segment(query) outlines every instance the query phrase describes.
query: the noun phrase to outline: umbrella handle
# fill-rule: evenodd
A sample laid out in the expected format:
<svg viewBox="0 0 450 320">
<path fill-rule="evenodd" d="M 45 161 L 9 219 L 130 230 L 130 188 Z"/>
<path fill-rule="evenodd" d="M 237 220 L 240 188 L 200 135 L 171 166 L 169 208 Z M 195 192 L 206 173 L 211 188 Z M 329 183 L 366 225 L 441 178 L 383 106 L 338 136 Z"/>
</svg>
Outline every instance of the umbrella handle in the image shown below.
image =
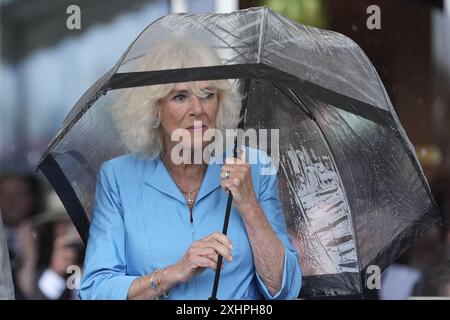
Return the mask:
<svg viewBox="0 0 450 320">
<path fill-rule="evenodd" d="M 219 255 L 216 267 L 214 281 L 211 297 L 207 300 L 217 300 L 217 293 L 220 276 L 221 268 L 223 257 L 222 255 Z M 222 233 L 226 236 L 228 227 L 231 208 L 231 206 L 233 198 L 231 191 L 228 191 L 228 197 L 226 210 L 223 227 Z"/>
<path fill-rule="evenodd" d="M 213 285 L 212 293 L 211 297 L 207 300 L 217 300 L 217 293 L 220 277 L 222 261 L 223 261 L 223 256 L 219 254 L 215 272 L 214 282 Z M 231 191 L 228 191 L 228 197 L 225 215 L 222 233 L 227 236 L 227 232 L 229 221 L 231 209 L 233 198 Z M 235 159 L 237 156 L 237 142 L 238 140 L 236 136 L 234 147 L 234 151 L 233 151 Z"/>
</svg>

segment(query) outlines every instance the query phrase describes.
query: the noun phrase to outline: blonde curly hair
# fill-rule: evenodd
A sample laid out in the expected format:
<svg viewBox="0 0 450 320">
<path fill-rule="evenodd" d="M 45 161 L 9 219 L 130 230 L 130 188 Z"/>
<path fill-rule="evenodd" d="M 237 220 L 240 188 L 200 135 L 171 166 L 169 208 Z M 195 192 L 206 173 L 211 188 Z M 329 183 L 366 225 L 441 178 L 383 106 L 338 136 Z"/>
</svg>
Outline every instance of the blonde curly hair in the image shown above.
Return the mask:
<svg viewBox="0 0 450 320">
<path fill-rule="evenodd" d="M 112 117 L 123 142 L 130 152 L 148 156 L 152 159 L 158 157 L 163 150 L 163 135 L 161 127 L 153 129 L 152 125 L 159 116 L 159 100 L 169 94 L 176 84 L 153 85 L 126 89 L 117 103 L 111 107 Z M 145 71 L 185 68 L 213 66 L 222 65 L 221 61 L 215 51 L 199 41 L 183 38 L 171 37 L 171 39 L 155 44 L 152 50 L 143 58 L 138 70 Z M 234 129 L 238 125 L 241 106 L 241 96 L 233 90 L 229 80 L 211 80 L 212 85 L 218 90 L 219 106 L 216 118 L 216 126 L 224 135 L 226 129 Z M 199 90 L 196 83 L 191 82 L 194 92 Z"/>
</svg>

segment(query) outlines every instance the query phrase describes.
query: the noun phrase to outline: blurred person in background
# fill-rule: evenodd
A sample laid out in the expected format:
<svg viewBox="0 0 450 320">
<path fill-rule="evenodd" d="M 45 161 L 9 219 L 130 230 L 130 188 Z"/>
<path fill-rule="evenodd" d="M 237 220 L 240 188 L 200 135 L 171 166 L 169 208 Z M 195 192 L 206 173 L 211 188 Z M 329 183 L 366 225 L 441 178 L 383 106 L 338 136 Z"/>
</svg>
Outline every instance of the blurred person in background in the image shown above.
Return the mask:
<svg viewBox="0 0 450 320">
<path fill-rule="evenodd" d="M 0 210 L 3 216 L 4 228 L 8 247 L 16 299 L 72 299 L 77 295 L 67 287 L 66 282 L 68 276 L 67 267 L 74 265 L 82 266 L 84 250 L 81 241 L 64 208 L 54 192 L 48 193 L 45 197 L 43 187 L 37 177 L 30 175 L 5 175 L 0 178 Z M 47 203 L 49 208 L 45 209 Z"/>
<path fill-rule="evenodd" d="M 434 180 L 432 184 L 432 188 L 436 202 L 439 208 L 442 219 L 443 228 L 444 232 L 445 254 L 445 261 L 450 260 L 450 173 L 446 175 L 441 175 Z"/>
<path fill-rule="evenodd" d="M 381 278 L 380 300 L 402 300 L 411 297 L 420 283 L 423 273 L 432 268 L 438 266 L 443 260 L 444 254 L 444 233 L 442 227 L 438 225 L 435 225 L 413 244 L 413 246 L 409 249 L 393 264 L 384 271 Z"/>
<path fill-rule="evenodd" d="M 9 174 L 0 176 L 0 211 L 2 212 L 3 220 L 11 264 L 16 299 L 25 299 L 30 298 L 33 294 L 33 283 L 37 260 L 36 235 L 32 225 L 29 223 L 28 219 L 42 212 L 45 205 L 43 194 L 43 189 L 37 177 L 30 175 Z"/>
<path fill-rule="evenodd" d="M 389 267 L 382 275 L 382 281 L 380 294 L 380 298 L 386 300 L 397 299 L 406 299 L 412 296 L 438 296 L 437 292 L 445 292 L 445 284 L 450 274 L 446 274 L 449 270 L 448 265 L 442 263 L 450 259 L 450 233 L 449 229 L 450 213 L 450 177 L 446 175 L 439 175 L 430 185 L 435 200 L 439 208 L 442 219 L 442 225 L 435 225 L 421 238 L 394 264 Z"/>
<path fill-rule="evenodd" d="M 450 298 L 450 215 L 450 175 L 441 175 L 432 183 L 432 189 L 434 193 L 434 197 L 440 210 L 441 215 L 443 219 L 442 223 L 444 254 L 444 262 L 439 265 L 424 272 L 422 277 L 414 291 L 414 296 L 425 297 L 445 297 Z"/>
<path fill-rule="evenodd" d="M 425 297 L 443 297 L 450 298 L 450 261 L 447 262 L 429 270 L 423 274 L 423 276 L 419 284 L 414 292 L 414 296 Z"/>
<path fill-rule="evenodd" d="M 39 239 L 39 253 L 36 271 L 36 277 L 34 285 L 34 293 L 32 299 L 58 300 L 77 299 L 77 291 L 67 285 L 67 280 L 70 275 L 67 269 L 71 266 L 77 266 L 80 271 L 84 258 L 84 247 L 80 238 L 61 202 L 55 193 L 51 192 L 47 197 L 48 208 L 44 213 L 33 218 L 31 222 L 35 229 Z"/>
</svg>

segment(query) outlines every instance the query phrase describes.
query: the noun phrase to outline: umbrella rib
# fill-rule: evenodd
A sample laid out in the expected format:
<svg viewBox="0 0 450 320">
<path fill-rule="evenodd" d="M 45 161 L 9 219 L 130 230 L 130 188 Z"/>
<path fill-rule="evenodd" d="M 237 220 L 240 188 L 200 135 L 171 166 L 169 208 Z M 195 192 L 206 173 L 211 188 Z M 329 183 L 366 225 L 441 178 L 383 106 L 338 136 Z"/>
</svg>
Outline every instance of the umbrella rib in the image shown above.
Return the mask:
<svg viewBox="0 0 450 320">
<path fill-rule="evenodd" d="M 264 64 L 264 65 L 268 72 L 276 72 L 282 77 L 274 80 L 287 85 L 293 82 L 296 82 L 299 88 L 306 93 L 304 94 L 321 101 L 335 108 L 337 108 L 364 118 L 368 120 L 383 126 L 384 127 L 388 127 L 395 131 L 395 121 L 389 112 L 370 104 L 357 99 L 326 88 L 314 83 L 291 74 Z M 263 78 L 273 82 L 274 75 L 271 74 Z"/>
<path fill-rule="evenodd" d="M 234 46 L 233 46 L 224 40 L 224 38 L 220 37 L 217 33 L 213 32 L 210 28 L 205 25 L 201 23 L 199 23 L 200 25 L 212 34 L 217 38 L 227 45 L 229 47 L 227 48 L 232 48 L 233 50 L 237 52 L 238 56 L 237 57 L 243 56 L 244 54 L 234 48 Z"/>
<path fill-rule="evenodd" d="M 226 35 L 222 38 L 224 39 L 229 36 L 231 36 L 241 41 L 241 42 L 247 38 L 242 39 L 238 36 L 233 33 L 230 32 L 226 29 L 220 25 L 217 25 L 217 26 L 220 30 L 224 31 Z M 245 26 L 245 28 L 239 29 L 239 32 L 245 31 L 246 30 L 256 24 L 255 23 L 255 22 Z M 258 35 L 253 35 L 249 37 L 254 37 Z"/>
<path fill-rule="evenodd" d="M 276 82 L 272 82 L 272 85 L 276 88 L 285 96 L 292 102 L 300 108 L 310 119 L 315 121 L 315 119 L 313 115 L 306 107 L 302 105 L 300 99 L 294 94 L 290 88 L 288 89 L 291 94 L 292 95 L 287 94 L 284 90 L 284 89 L 279 86 Z M 293 96 L 294 98 L 291 97 Z"/>
</svg>

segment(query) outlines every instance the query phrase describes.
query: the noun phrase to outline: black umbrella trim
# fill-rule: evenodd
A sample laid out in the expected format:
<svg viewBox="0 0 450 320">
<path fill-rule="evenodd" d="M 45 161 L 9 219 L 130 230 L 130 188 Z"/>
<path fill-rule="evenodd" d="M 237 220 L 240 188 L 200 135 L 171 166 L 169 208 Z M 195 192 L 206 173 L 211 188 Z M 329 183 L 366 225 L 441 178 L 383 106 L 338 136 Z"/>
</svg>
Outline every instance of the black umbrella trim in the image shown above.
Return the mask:
<svg viewBox="0 0 450 320">
<path fill-rule="evenodd" d="M 88 101 L 88 94 L 84 95 L 77 104 L 82 100 L 87 100 L 85 104 L 73 118 L 65 120 L 66 124 L 64 128 L 59 132 L 57 136 L 49 145 L 38 165 L 38 170 L 41 163 L 57 144 L 73 126 L 90 108 L 101 96 L 106 94 L 110 90 L 179 82 L 206 80 L 250 78 L 266 80 L 280 85 L 286 87 L 290 87 L 294 84 L 299 88 L 302 93 L 341 109 L 352 113 L 389 128 L 398 136 L 399 134 L 396 123 L 390 112 L 369 104 L 322 87 L 310 82 L 261 63 L 254 64 L 240 64 L 219 66 L 150 71 L 122 73 L 116 73 L 105 83 L 104 77 L 91 87 L 88 91 L 92 92 L 92 88 L 98 88 Z"/>
<path fill-rule="evenodd" d="M 339 274 L 329 274 L 312 276 L 302 277 L 302 288 L 299 297 L 306 299 L 320 299 L 332 296 L 346 297 L 351 298 L 357 297 L 358 298 L 362 298 L 362 294 L 360 286 L 360 273 L 341 273 Z"/>
<path fill-rule="evenodd" d="M 289 87 L 293 84 L 304 94 L 362 117 L 386 127 L 396 130 L 396 123 L 389 111 L 384 110 L 375 106 L 322 87 L 313 83 L 261 63 L 254 64 L 242 64 L 206 67 L 177 69 L 171 70 L 145 71 L 140 72 L 118 73 L 114 74 L 107 85 L 107 90 L 180 82 L 184 82 L 204 80 L 251 78 L 265 80 Z"/>
<path fill-rule="evenodd" d="M 50 153 L 43 161 L 40 166 L 40 170 L 43 172 L 61 200 L 66 210 L 74 224 L 84 244 L 87 244 L 89 229 L 89 221 L 82 205 L 68 180 L 57 162 Z"/>
</svg>

